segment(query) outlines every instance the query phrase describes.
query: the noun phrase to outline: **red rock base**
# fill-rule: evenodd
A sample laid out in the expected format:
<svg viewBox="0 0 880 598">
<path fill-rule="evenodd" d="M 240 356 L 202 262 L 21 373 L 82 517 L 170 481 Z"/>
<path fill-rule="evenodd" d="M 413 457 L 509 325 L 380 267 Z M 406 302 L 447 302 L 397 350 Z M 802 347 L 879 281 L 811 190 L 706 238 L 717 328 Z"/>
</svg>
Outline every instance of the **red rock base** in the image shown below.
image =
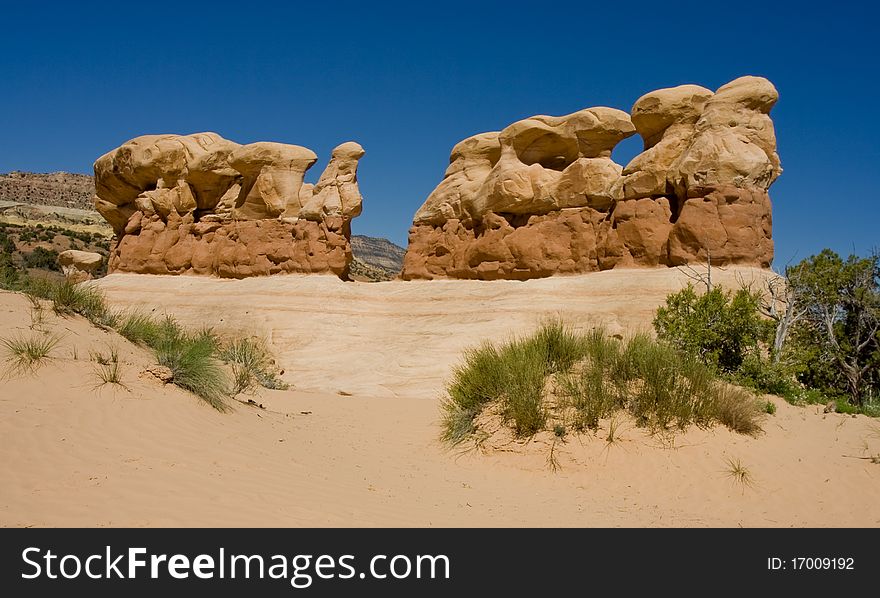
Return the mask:
<svg viewBox="0 0 880 598">
<path fill-rule="evenodd" d="M 665 197 L 618 201 L 608 213 L 586 208 L 565 209 L 542 215 L 523 216 L 488 214 L 479 223 L 450 219 L 440 226 L 415 224 L 410 230 L 408 247 L 401 276 L 404 280 L 444 278 L 492 280 L 499 279 L 523 280 L 561 274 L 575 274 L 625 267 L 676 266 L 690 263 L 705 263 L 709 254 L 713 265 L 746 264 L 768 267 L 773 257 L 770 204 L 766 192 L 731 188 L 703 190 L 704 196 L 687 199 L 679 209 L 676 200 Z"/>
<path fill-rule="evenodd" d="M 147 218 L 137 211 L 128 222 L 125 233 L 111 252 L 108 271 L 153 274 L 189 274 L 214 275 L 225 278 L 241 278 L 283 273 L 331 273 L 347 280 L 351 255 L 349 226 L 340 218 L 329 218 L 322 222 L 299 220 L 292 223 L 279 220 L 261 220 L 218 222 L 195 222 L 192 215 L 177 216 L 173 212 L 166 222 L 157 216 Z"/>
</svg>

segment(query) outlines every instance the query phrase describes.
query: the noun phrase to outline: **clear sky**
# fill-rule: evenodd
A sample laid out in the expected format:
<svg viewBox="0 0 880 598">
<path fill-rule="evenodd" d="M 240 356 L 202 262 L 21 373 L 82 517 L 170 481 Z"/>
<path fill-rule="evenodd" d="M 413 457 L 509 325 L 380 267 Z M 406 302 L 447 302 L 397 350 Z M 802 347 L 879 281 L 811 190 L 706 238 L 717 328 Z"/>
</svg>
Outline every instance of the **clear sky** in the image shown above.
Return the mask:
<svg viewBox="0 0 880 598">
<path fill-rule="evenodd" d="M 877 23 L 880 11 L 873 2 L 787 2 L 744 0 L 722 2 L 457 2 L 239 2 L 17 2 L 0 4 L 0 173 L 12 170 L 89 172 L 95 158 L 138 134 L 213 131 L 239 143 L 269 140 L 308 146 L 321 158 L 306 177 L 316 181 L 335 145 L 355 139 L 367 150 L 358 170 L 365 212 L 353 222 L 354 233 L 386 237 L 404 246 L 413 214 L 442 177 L 451 147 L 461 139 L 536 114 L 562 115 L 587 107 L 605 105 L 628 110 L 639 95 L 658 88 L 693 82 L 713 89 L 743 74 L 763 75 L 773 81 L 782 96 L 773 113 L 784 172 L 772 188 L 777 267 L 829 247 L 841 252 L 864 252 L 880 244 L 880 120 L 872 111 L 880 94 Z M 620 144 L 613 157 L 624 164 L 642 148 L 637 136 Z"/>
</svg>

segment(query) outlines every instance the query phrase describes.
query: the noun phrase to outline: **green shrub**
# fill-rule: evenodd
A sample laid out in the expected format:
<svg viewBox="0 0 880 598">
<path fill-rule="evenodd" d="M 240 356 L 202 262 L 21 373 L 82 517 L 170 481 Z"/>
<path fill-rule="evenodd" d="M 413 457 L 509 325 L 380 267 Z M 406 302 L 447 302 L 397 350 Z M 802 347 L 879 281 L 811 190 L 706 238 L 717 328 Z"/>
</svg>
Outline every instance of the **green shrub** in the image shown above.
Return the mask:
<svg viewBox="0 0 880 598">
<path fill-rule="evenodd" d="M 515 341 L 499 350 L 489 344 L 466 353 L 464 363 L 455 369 L 448 389 L 450 400 L 444 403 L 446 427 L 445 439 L 455 442 L 462 440 L 473 428 L 473 420 L 489 402 L 501 401 L 501 411 L 505 421 L 512 421 L 517 432 L 521 434 L 533 433 L 546 420 L 540 402 L 544 378 L 548 364 L 547 353 L 540 343 Z"/>
<path fill-rule="evenodd" d="M 871 417 L 880 417 L 880 396 L 873 396 L 867 399 L 866 399 L 862 407 L 862 413 Z"/>
<path fill-rule="evenodd" d="M 551 320 L 540 326 L 536 333 L 525 341 L 522 349 L 536 352 L 534 356 L 537 360 L 543 357 L 544 369 L 547 373 L 553 373 L 569 369 L 574 363 L 583 358 L 586 353 L 586 347 L 582 336 L 574 333 L 557 320 Z"/>
<path fill-rule="evenodd" d="M 16 290 L 20 284 L 20 274 L 18 269 L 15 265 L 12 258 L 12 252 L 6 253 L 0 253 L 0 289 L 9 290 Z"/>
<path fill-rule="evenodd" d="M 0 252 L 1 252 L 11 259 L 12 254 L 16 252 L 17 248 L 12 238 L 7 235 L 4 230 L 0 235 Z"/>
<path fill-rule="evenodd" d="M 820 389 L 831 395 L 848 395 L 850 404 L 861 407 L 880 393 L 880 251 L 875 250 L 864 257 L 852 255 L 845 259 L 829 248 L 786 269 L 790 294 L 796 297 L 803 317 L 798 320 L 787 340 L 790 353 L 796 356 L 800 366 L 797 371 L 798 379 L 807 387 Z"/>
<path fill-rule="evenodd" d="M 788 401 L 795 405 L 827 404 L 830 399 L 823 391 L 811 388 L 800 388 L 793 392 L 792 394 L 785 397 Z"/>
<path fill-rule="evenodd" d="M 543 405 L 543 392 L 545 379 L 557 362 L 553 354 L 556 349 L 546 344 L 554 342 L 554 337 L 546 336 L 542 338 L 534 337 L 525 341 L 513 342 L 502 355 L 505 378 L 505 383 L 501 395 L 501 413 L 504 421 L 512 425 L 517 436 L 529 436 L 541 430 L 546 422 L 547 415 Z"/>
<path fill-rule="evenodd" d="M 747 435 L 755 435 L 761 431 L 760 421 L 762 413 L 762 407 L 751 392 L 738 387 L 724 383 L 719 383 L 714 386 L 713 400 L 714 408 L 714 415 L 717 420 L 732 430 Z"/>
<path fill-rule="evenodd" d="M 111 327 L 115 324 L 114 315 L 107 307 L 103 293 L 98 289 L 92 286 L 75 283 L 67 278 L 57 281 L 46 278 L 29 276 L 24 272 L 15 272 L 15 277 L 5 280 L 6 284 L 2 288 L 21 292 L 33 298 L 45 299 L 52 302 L 54 312 L 59 315 L 66 316 L 74 314 L 81 315 L 97 326 L 107 326 Z"/>
<path fill-rule="evenodd" d="M 835 405 L 835 411 L 839 413 L 848 414 L 857 414 L 862 412 L 859 407 L 850 403 L 847 399 L 838 399 L 834 401 Z"/>
<path fill-rule="evenodd" d="M 506 376 L 500 354 L 497 347 L 487 343 L 480 347 L 466 351 L 463 362 L 453 370 L 452 381 L 448 387 L 448 393 L 450 398 L 461 412 L 476 415 L 485 404 L 500 397 L 504 387 Z"/>
<path fill-rule="evenodd" d="M 731 380 L 739 385 L 754 389 L 760 392 L 785 397 L 791 396 L 799 390 L 793 371 L 792 366 L 780 362 L 775 364 L 756 354 L 749 354 L 743 361 L 739 369 L 730 376 Z"/>
<path fill-rule="evenodd" d="M 760 296 L 745 289 L 741 289 L 733 294 L 717 286 L 707 293 L 698 296 L 690 283 L 686 288 L 667 297 L 665 305 L 657 310 L 653 324 L 659 339 L 664 340 L 683 353 L 695 356 L 705 364 L 724 372 L 736 372 L 749 354 L 758 354 L 759 342 L 768 334 L 768 326 L 761 318 L 759 310 Z"/>
<path fill-rule="evenodd" d="M 32 268 L 45 269 L 59 272 L 60 268 L 57 262 L 58 258 L 58 252 L 52 249 L 47 249 L 38 246 L 24 256 L 24 265 L 28 268 Z"/>
<path fill-rule="evenodd" d="M 549 322 L 540 327 L 536 333 L 528 338 L 515 340 L 499 348 L 487 343 L 478 348 L 466 351 L 462 364 L 455 368 L 448 389 L 448 399 L 443 402 L 444 418 L 444 439 L 454 443 L 459 442 L 473 431 L 473 420 L 489 402 L 498 401 L 503 420 L 512 426 L 517 435 L 528 436 L 542 429 L 548 419 L 543 403 L 543 390 L 547 375 L 570 368 L 585 352 L 584 340 L 557 322 Z"/>
</svg>

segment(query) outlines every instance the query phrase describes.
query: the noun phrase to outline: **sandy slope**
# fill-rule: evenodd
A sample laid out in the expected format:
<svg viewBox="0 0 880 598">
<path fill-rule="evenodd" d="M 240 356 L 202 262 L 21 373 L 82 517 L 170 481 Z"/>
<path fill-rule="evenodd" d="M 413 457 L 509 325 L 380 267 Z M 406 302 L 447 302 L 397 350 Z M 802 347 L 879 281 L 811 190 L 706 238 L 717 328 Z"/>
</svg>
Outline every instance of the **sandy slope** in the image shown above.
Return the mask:
<svg viewBox="0 0 880 598">
<path fill-rule="evenodd" d="M 150 299 L 188 321 L 260 329 L 282 350 L 281 360 L 297 390 L 263 392 L 264 411 L 242 405 L 231 414 L 221 415 L 184 392 L 137 375 L 150 362 L 148 354 L 80 320 L 47 318 L 47 328 L 65 333 L 51 360 L 33 375 L 4 378 L 0 392 L 0 525 L 30 525 L 485 526 L 880 526 L 880 466 L 856 457 L 880 453 L 880 425 L 875 421 L 789 406 L 781 401 L 759 438 L 740 437 L 724 429 L 690 431 L 665 444 L 624 423 L 621 441 L 608 446 L 602 438 L 573 439 L 557 447 L 561 470 L 548 469 L 546 440 L 461 454 L 448 451 L 438 441 L 437 395 L 459 348 L 488 335 L 506 335 L 532 326 L 542 313 L 560 312 L 582 324 L 605 319 L 623 328 L 639 326 L 675 281 L 656 273 L 629 273 L 523 283 L 413 283 L 345 284 L 329 278 L 280 278 L 240 281 L 124 276 L 112 276 L 101 282 L 114 302 L 127 305 Z M 87 353 L 111 343 L 122 348 L 123 377 L 130 390 L 98 388 Z M 29 333 L 28 303 L 20 296 L 0 292 L 0 337 Z M 740 485 L 727 475 L 727 459 L 739 459 L 755 479 L 751 486 Z"/>
</svg>

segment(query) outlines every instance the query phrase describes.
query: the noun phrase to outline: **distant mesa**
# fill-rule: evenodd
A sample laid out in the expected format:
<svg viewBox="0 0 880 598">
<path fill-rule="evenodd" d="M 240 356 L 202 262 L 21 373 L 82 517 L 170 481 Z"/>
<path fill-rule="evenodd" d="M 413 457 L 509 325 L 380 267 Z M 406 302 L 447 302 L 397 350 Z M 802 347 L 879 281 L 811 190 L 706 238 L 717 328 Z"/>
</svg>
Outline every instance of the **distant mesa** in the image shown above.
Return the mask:
<svg viewBox="0 0 880 598">
<path fill-rule="evenodd" d="M 131 140 L 95 161 L 95 207 L 112 226 L 118 238 L 109 258 L 109 271 L 160 274 L 203 274 L 234 278 L 283 273 L 331 273 L 347 279 L 352 258 L 350 222 L 361 213 L 362 201 L 357 182 L 357 165 L 365 150 L 358 144 L 350 141 L 335 148 L 327 167 L 315 185 L 304 183 L 304 174 L 317 160 L 317 155 L 306 147 L 270 142 L 240 145 L 211 132 L 188 135 L 146 135 Z"/>
<path fill-rule="evenodd" d="M 675 266 L 711 259 L 713 264 L 744 264 L 768 267 L 772 260 L 771 206 L 767 190 L 782 171 L 769 112 L 779 97 L 773 85 L 764 78 L 748 76 L 731 81 L 714 92 L 692 84 L 650 92 L 638 99 L 629 114 L 612 108 L 588 108 L 563 117 L 534 116 L 515 123 L 499 132 L 483 133 L 464 140 L 453 148 L 445 177 L 415 214 L 401 276 L 405 279 L 461 278 L 466 279 L 523 279 L 597 271 L 620 267 Z M 638 132 L 644 141 L 644 150 L 624 168 L 612 161 L 611 152 L 619 142 Z"/>
<path fill-rule="evenodd" d="M 94 186 L 92 176 L 65 172 L 37 173 L 15 171 L 0 175 L 0 201 L 34 205 L 51 206 L 89 210 L 93 209 Z"/>
</svg>

